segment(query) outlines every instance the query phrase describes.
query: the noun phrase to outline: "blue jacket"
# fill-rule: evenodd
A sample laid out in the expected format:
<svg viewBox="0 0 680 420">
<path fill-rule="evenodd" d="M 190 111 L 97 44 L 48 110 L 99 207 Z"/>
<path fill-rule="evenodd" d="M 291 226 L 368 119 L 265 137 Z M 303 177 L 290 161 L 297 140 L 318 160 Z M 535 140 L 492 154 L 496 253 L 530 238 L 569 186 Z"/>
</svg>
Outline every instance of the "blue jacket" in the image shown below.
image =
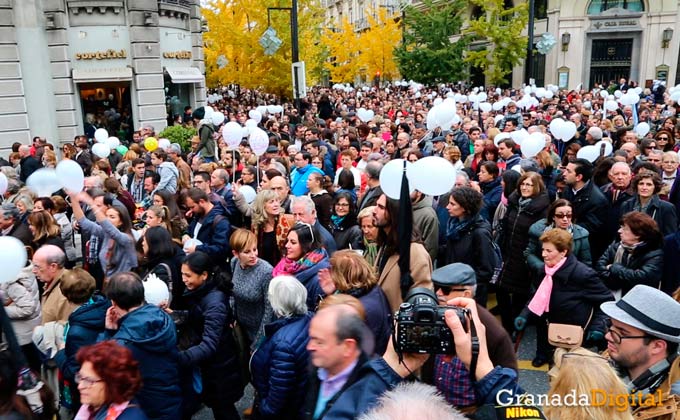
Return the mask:
<svg viewBox="0 0 680 420">
<path fill-rule="evenodd" d="M 310 311 L 315 311 L 319 300 L 326 295 L 319 283 L 318 272 L 322 269 L 330 267 L 329 257 L 325 249 L 326 256 L 316 264 L 302 271 L 295 273 L 294 277 L 306 287 L 308 292 L 307 301 L 307 306 Z"/>
<path fill-rule="evenodd" d="M 374 353 L 380 355 L 384 354 L 390 337 L 392 332 L 392 314 L 390 306 L 386 296 L 380 286 L 376 285 L 372 289 L 362 296 L 357 296 L 364 308 L 366 313 L 366 324 L 373 334 L 375 341 Z"/>
<path fill-rule="evenodd" d="M 320 223 L 318 219 L 317 219 L 314 225 L 321 237 L 321 241 L 325 248 L 328 254 L 331 255 L 337 250 L 335 239 L 331 233 Z"/>
<path fill-rule="evenodd" d="M 309 340 L 308 329 L 313 313 L 308 311 L 308 314 L 278 319 L 265 326 L 266 339 L 253 355 L 251 359 L 250 369 L 254 386 L 257 391 L 258 399 L 259 418 L 297 419 L 302 417 L 308 374 L 309 354 L 306 349 Z"/>
<path fill-rule="evenodd" d="M 233 332 L 231 326 L 234 321 L 227 299 L 224 293 L 216 288 L 216 283 L 211 279 L 202 286 L 194 290 L 188 291 L 184 295 L 191 310 L 185 311 L 176 311 L 180 316 L 185 315 L 185 327 L 194 331 L 193 335 L 201 338 L 199 343 L 179 352 L 178 358 L 179 364 L 182 368 L 200 367 L 203 381 L 203 399 L 209 406 L 213 406 L 221 399 L 228 399 L 232 402 L 239 400 L 242 395 L 240 372 Z"/>
<path fill-rule="evenodd" d="M 479 184 L 483 195 L 483 205 L 480 214 L 490 223 L 492 223 L 495 212 L 500 202 L 502 193 L 501 176 L 489 182 Z"/>
<path fill-rule="evenodd" d="M 99 335 L 105 332 L 105 323 L 106 311 L 111 305 L 110 301 L 102 295 L 96 293 L 92 298 L 92 302 L 81 306 L 72 312 L 68 319 L 68 324 L 65 342 L 65 348 L 59 351 L 55 356 L 55 361 L 65 380 L 68 381 L 71 395 L 70 401 L 62 401 L 73 409 L 77 409 L 80 404 L 79 392 L 75 383 L 75 374 L 80 370 L 80 365 L 76 360 L 76 353 L 82 347 L 96 343 Z"/>
<path fill-rule="evenodd" d="M 306 194 L 310 191 L 307 186 L 307 181 L 311 173 L 315 172 L 321 174 L 322 176 L 325 175 L 320 169 L 308 163 L 305 167 L 301 168 L 296 168 L 292 171 L 291 176 L 291 186 L 290 184 L 291 193 L 295 196 L 301 196 Z"/>
<path fill-rule="evenodd" d="M 401 382 L 402 378 L 394 372 L 382 358 L 369 360 L 366 355 L 362 354 L 344 386 L 340 389 L 336 395 L 327 402 L 326 406 L 319 419 L 328 420 L 355 419 L 372 408 L 377 403 L 378 397 Z M 320 389 L 320 382 L 316 370 L 310 380 L 310 386 L 305 407 L 305 419 L 312 419 L 314 414 Z"/>
<path fill-rule="evenodd" d="M 180 408 L 182 400 L 179 382 L 179 373 L 177 361 L 177 346 L 175 326 L 170 316 L 155 306 L 147 304 L 130 312 L 120 319 L 118 331 L 107 331 L 103 339 L 114 339 L 131 350 L 135 359 L 139 362 L 142 379 L 142 387 L 136 396 L 149 419 L 178 420 L 182 417 Z"/>
<path fill-rule="evenodd" d="M 221 267 L 228 266 L 226 263 L 226 258 L 231 255 L 229 240 L 231 232 L 231 226 L 227 217 L 222 214 L 222 210 L 215 205 L 212 210 L 203 218 L 201 227 L 196 238 L 203 243 L 195 248 L 196 251 L 200 251 L 209 255 L 214 263 Z M 194 217 L 191 222 L 188 229 L 189 235 L 193 237 L 195 227 L 199 220 Z"/>
</svg>

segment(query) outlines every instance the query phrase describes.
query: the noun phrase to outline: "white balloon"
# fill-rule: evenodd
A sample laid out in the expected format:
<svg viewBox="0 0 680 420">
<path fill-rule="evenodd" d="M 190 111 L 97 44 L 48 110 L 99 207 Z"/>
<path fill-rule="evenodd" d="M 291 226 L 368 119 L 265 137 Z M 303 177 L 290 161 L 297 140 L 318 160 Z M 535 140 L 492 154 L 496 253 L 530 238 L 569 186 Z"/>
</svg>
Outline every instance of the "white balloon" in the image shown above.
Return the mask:
<svg viewBox="0 0 680 420">
<path fill-rule="evenodd" d="M 269 137 L 266 132 L 259 128 L 256 127 L 251 130 L 249 137 L 249 143 L 253 152 L 258 156 L 260 156 L 264 154 L 269 145 Z"/>
<path fill-rule="evenodd" d="M 94 136 L 96 141 L 99 142 L 105 142 L 109 137 L 107 130 L 103 128 L 100 128 L 95 131 Z"/>
<path fill-rule="evenodd" d="M 525 86 L 524 91 L 524 93 L 528 95 L 532 93 L 532 87 L 530 86 Z"/>
<path fill-rule="evenodd" d="M 221 125 L 224 122 L 225 118 L 224 114 L 220 112 L 215 112 L 211 115 L 211 119 L 214 126 L 217 127 Z"/>
<path fill-rule="evenodd" d="M 204 106 L 205 113 L 204 118 L 205 119 L 209 121 L 211 121 L 211 117 L 214 112 L 215 112 L 213 108 L 210 106 Z"/>
<path fill-rule="evenodd" d="M 618 107 L 618 103 L 612 100 L 607 100 L 604 105 L 605 109 L 608 111 L 612 112 L 617 110 L 619 106 Z"/>
<path fill-rule="evenodd" d="M 598 149 L 598 153 L 601 149 L 601 146 L 604 145 L 605 147 L 604 156 L 608 156 L 612 154 L 613 150 L 613 145 L 609 142 L 605 140 L 601 140 L 594 144 L 594 146 Z"/>
<path fill-rule="evenodd" d="M 82 191 L 84 184 L 84 174 L 80 165 L 75 160 L 61 160 L 56 167 L 56 174 L 62 185 L 65 190 L 73 192 L 78 192 Z"/>
<path fill-rule="evenodd" d="M 268 107 L 263 105 L 259 106 L 255 109 L 255 110 L 261 114 L 261 116 L 268 114 Z M 252 115 L 251 117 L 249 112 L 249 117 L 252 118 Z"/>
<path fill-rule="evenodd" d="M 550 90 L 547 90 L 545 94 L 545 98 L 550 99 L 552 99 L 554 96 L 554 92 Z"/>
<path fill-rule="evenodd" d="M 531 158 L 537 155 L 540 151 L 544 149 L 546 144 L 544 135 L 539 132 L 534 132 L 527 137 L 523 140 L 520 146 L 523 156 L 527 158 Z"/>
<path fill-rule="evenodd" d="M 502 110 L 503 106 L 504 106 L 502 102 L 498 101 L 500 102 L 495 102 L 492 104 L 492 108 L 494 111 L 498 111 Z"/>
<path fill-rule="evenodd" d="M 154 274 L 152 274 L 143 281 L 144 293 L 145 301 L 149 304 L 159 306 L 163 302 L 169 303 L 170 297 L 168 286 L 164 281 L 160 279 Z"/>
<path fill-rule="evenodd" d="M 262 118 L 262 113 L 261 113 L 257 110 L 250 110 L 248 114 L 249 118 L 253 120 L 258 124 L 261 122 Z"/>
<path fill-rule="evenodd" d="M 380 184 L 381 188 L 386 195 L 393 199 L 399 200 L 401 193 L 401 186 L 404 164 L 404 159 L 395 159 L 387 163 L 380 172 Z M 407 179 L 413 165 L 406 160 L 407 170 Z M 409 184 L 409 192 L 413 192 L 415 188 L 410 181 Z"/>
<path fill-rule="evenodd" d="M 106 140 L 106 143 L 110 150 L 111 149 L 116 149 L 119 145 L 120 147 L 120 140 L 116 137 L 112 137 L 114 136 L 110 137 Z"/>
<path fill-rule="evenodd" d="M 634 88 L 633 90 L 635 94 L 640 95 L 642 92 L 643 91 L 641 87 L 637 86 L 639 87 Z"/>
<path fill-rule="evenodd" d="M 4 173 L 0 173 L 0 195 L 2 195 L 6 192 L 8 185 L 8 180 Z"/>
<path fill-rule="evenodd" d="M 642 122 L 635 126 L 635 131 L 638 136 L 642 137 L 646 136 L 649 132 L 650 131 L 650 127 L 648 123 L 646 122 Z"/>
<path fill-rule="evenodd" d="M 410 185 L 414 188 L 426 194 L 436 196 L 449 192 L 455 183 L 456 175 L 456 169 L 448 160 L 441 157 L 431 156 L 420 159 L 413 164 L 413 171 L 410 175 L 408 171 Z"/>
<path fill-rule="evenodd" d="M 545 88 L 541 87 L 542 88 L 537 88 L 535 93 L 537 98 L 542 98 L 546 95 L 546 91 L 547 92 Z"/>
<path fill-rule="evenodd" d="M 223 126 L 222 130 L 222 134 L 229 148 L 233 149 L 237 147 L 243 137 L 243 128 L 237 122 L 230 121 Z"/>
<path fill-rule="evenodd" d="M 0 254 L 0 266 L 3 268 L 0 271 L 0 283 L 6 283 L 15 280 L 21 271 L 25 267 L 27 260 L 27 253 L 24 244 L 18 239 L 12 236 L 2 236 L 0 239 L 0 248 L 2 251 Z"/>
<path fill-rule="evenodd" d="M 436 106 L 442 103 L 443 101 L 443 99 L 438 97 L 439 98 L 437 98 L 433 101 L 433 105 Z"/>
<path fill-rule="evenodd" d="M 600 148 L 593 145 L 589 145 L 581 148 L 577 153 L 577 158 L 582 158 L 587 160 L 593 162 L 599 158 Z"/>
<path fill-rule="evenodd" d="M 276 112 L 276 106 L 274 105 L 268 105 L 267 108 L 268 113 L 271 114 L 275 114 Z"/>
<path fill-rule="evenodd" d="M 484 112 L 490 112 L 492 109 L 492 104 L 491 104 L 487 102 L 483 102 L 479 104 L 479 108 Z"/>
<path fill-rule="evenodd" d="M 447 106 L 448 104 L 443 103 L 437 107 L 437 110 L 435 114 L 437 124 L 444 129 L 450 128 L 451 122 L 455 119 L 456 115 L 456 106 Z"/>
<path fill-rule="evenodd" d="M 359 108 L 357 111 L 357 115 L 360 120 L 365 123 L 366 123 L 372 120 L 374 116 L 374 111 L 372 110 L 368 110 L 364 108 Z"/>
<path fill-rule="evenodd" d="M 255 200 L 257 192 L 250 186 L 249 185 L 245 185 L 245 186 L 240 187 L 239 191 L 243 196 L 245 200 L 248 204 L 252 203 Z"/>
<path fill-rule="evenodd" d="M 554 137 L 558 139 L 561 139 L 561 132 L 560 128 L 565 122 L 564 120 L 559 118 L 555 118 L 550 122 L 549 126 L 550 132 L 553 136 Z"/>
<path fill-rule="evenodd" d="M 526 129 L 519 129 L 521 130 L 516 130 L 511 132 L 510 135 L 511 138 L 516 144 L 521 145 L 525 139 L 529 137 L 529 134 Z"/>
<path fill-rule="evenodd" d="M 577 131 L 577 128 L 575 124 L 571 121 L 567 121 L 562 127 L 562 138 L 565 142 L 573 138 Z"/>
<path fill-rule="evenodd" d="M 426 119 L 426 125 L 427 129 L 431 131 L 434 130 L 438 127 L 438 124 L 436 120 L 436 112 L 434 108 L 432 108 L 428 113 Z"/>
<path fill-rule="evenodd" d="M 617 98 L 621 98 L 623 94 L 621 90 L 617 90 L 614 92 L 614 96 Z"/>
<path fill-rule="evenodd" d="M 170 143 L 169 139 L 165 138 L 160 138 L 162 139 L 158 139 L 158 148 L 164 150 L 165 150 L 170 147 Z"/>
<path fill-rule="evenodd" d="M 468 96 L 468 100 L 471 104 L 472 103 L 480 102 L 476 93 L 474 93 L 469 95 Z"/>
<path fill-rule="evenodd" d="M 27 186 L 39 197 L 51 196 L 55 192 L 62 188 L 62 184 L 58 177 L 55 169 L 47 168 L 41 168 L 30 175 L 26 182 Z M 109 152 L 108 148 L 105 144 L 97 143 L 103 147 Z"/>
<path fill-rule="evenodd" d="M 100 158 L 106 158 L 109 156 L 110 152 L 110 148 L 104 143 L 97 143 L 93 145 L 92 150 L 93 154 Z"/>
<path fill-rule="evenodd" d="M 599 93 L 602 98 L 605 99 L 607 98 L 609 94 L 607 90 L 601 90 Z"/>
<path fill-rule="evenodd" d="M 677 90 L 671 94 L 670 99 L 674 102 L 680 102 L 680 90 Z"/>
<path fill-rule="evenodd" d="M 191 247 L 193 246 L 197 246 L 202 245 L 202 242 L 200 240 L 191 238 L 184 243 L 183 248 L 185 252 Z"/>
</svg>

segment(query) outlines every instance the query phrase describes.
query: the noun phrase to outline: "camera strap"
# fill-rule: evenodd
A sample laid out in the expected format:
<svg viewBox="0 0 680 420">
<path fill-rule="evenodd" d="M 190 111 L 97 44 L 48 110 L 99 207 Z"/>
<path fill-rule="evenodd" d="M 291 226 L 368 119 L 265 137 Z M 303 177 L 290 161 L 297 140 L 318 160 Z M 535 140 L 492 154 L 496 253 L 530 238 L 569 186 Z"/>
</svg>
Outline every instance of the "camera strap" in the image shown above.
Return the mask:
<svg viewBox="0 0 680 420">
<path fill-rule="evenodd" d="M 473 381 L 477 382 L 476 374 L 476 370 L 480 348 L 480 344 L 475 324 L 470 312 L 468 310 L 467 315 L 470 324 L 471 340 L 471 350 L 470 374 Z"/>
</svg>

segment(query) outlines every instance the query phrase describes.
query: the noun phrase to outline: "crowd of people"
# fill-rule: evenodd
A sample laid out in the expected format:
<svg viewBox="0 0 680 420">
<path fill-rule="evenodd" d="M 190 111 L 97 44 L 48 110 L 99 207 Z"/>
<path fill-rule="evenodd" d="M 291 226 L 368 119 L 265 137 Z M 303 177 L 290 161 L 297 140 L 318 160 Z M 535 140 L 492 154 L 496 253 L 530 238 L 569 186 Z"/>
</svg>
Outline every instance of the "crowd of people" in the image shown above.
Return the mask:
<svg viewBox="0 0 680 420">
<path fill-rule="evenodd" d="M 189 108 L 173 122 L 198 128 L 188 151 L 176 143 L 158 149 L 153 127 L 145 126 L 103 160 L 92 152 L 93 135 L 78 135 L 72 143 L 55 146 L 37 136 L 30 145 L 16 144 L 0 170 L 9 181 L 0 208 L 1 234 L 21 240 L 30 258 L 17 279 L 0 285 L 0 294 L 26 366 L 40 374 L 56 395 L 42 410 L 58 409 L 63 419 L 188 419 L 206 404 L 216 419 L 240 419 L 235 405 L 249 382 L 256 392 L 250 418 L 316 419 L 408 418 L 395 407 L 404 402 L 415 410 L 441 410 L 431 418 L 470 417 L 504 401 L 499 395 L 521 394 L 514 343 L 529 324 L 537 327 L 535 367 L 551 364 L 551 395 L 597 386 L 615 392 L 661 395 L 674 406 L 680 391 L 680 304 L 672 297 L 680 285 L 680 234 L 677 215 L 680 208 L 679 107 L 669 96 L 640 90 L 638 104 L 606 108 L 607 95 L 597 91 L 555 91 L 552 95 L 536 95 L 536 90 L 468 89 L 452 86 L 426 87 L 404 84 L 387 89 L 314 88 L 298 109 L 285 103 L 277 113 L 265 105 L 279 98 L 248 92 L 236 97 L 223 90 L 211 94 L 211 107 Z M 404 354 L 394 349 L 394 314 L 417 287 L 432 290 L 441 305 L 463 306 L 470 314 L 464 326 L 452 310 L 444 318 L 455 339 L 455 355 Z M 396 158 L 414 162 L 432 155 L 448 161 L 457 171 L 448 191 L 436 197 L 414 189 L 407 198 L 384 194 L 383 167 Z M 37 196 L 25 183 L 39 168 L 56 166 L 60 159 L 77 161 L 85 177 L 83 191 L 58 190 L 51 196 Z M 624 409 L 540 406 L 551 419 L 629 419 L 650 407 Z M 258 127 L 270 137 L 266 151 L 250 145 L 246 130 L 240 144 L 230 148 L 220 128 L 226 122 Z M 458 120 L 429 130 L 429 111 L 444 98 L 454 98 Z M 27 405 L 13 397 L 17 384 L 0 380 L 4 412 L 26 417 Z M 518 130 L 541 134 L 545 144 L 536 155 L 523 156 Z M 577 130 L 571 139 L 557 138 L 549 129 L 556 118 L 572 122 Z M 596 159 L 585 159 L 578 150 L 601 141 L 608 143 Z M 492 106 L 487 112 L 465 96 L 483 93 Z M 436 389 L 405 385 L 416 377 Z M 155 287 L 160 281 L 167 293 L 159 301 Z M 644 121 L 651 129 L 643 135 L 635 128 Z M 0 367 L 0 377 L 14 374 Z"/>
</svg>

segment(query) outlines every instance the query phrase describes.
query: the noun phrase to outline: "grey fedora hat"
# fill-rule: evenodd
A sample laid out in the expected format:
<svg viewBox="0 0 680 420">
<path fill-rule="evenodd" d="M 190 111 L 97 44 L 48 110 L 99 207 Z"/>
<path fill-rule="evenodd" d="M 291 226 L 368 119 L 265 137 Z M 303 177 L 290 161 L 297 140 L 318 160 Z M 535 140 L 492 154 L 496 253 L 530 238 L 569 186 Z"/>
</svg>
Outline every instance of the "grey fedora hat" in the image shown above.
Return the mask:
<svg viewBox="0 0 680 420">
<path fill-rule="evenodd" d="M 680 343 L 680 304 L 667 294 L 657 289 L 644 285 L 637 285 L 627 293 L 617 302 L 606 302 L 601 304 L 602 311 L 611 318 L 641 330 L 653 336 L 672 342 Z"/>
</svg>

